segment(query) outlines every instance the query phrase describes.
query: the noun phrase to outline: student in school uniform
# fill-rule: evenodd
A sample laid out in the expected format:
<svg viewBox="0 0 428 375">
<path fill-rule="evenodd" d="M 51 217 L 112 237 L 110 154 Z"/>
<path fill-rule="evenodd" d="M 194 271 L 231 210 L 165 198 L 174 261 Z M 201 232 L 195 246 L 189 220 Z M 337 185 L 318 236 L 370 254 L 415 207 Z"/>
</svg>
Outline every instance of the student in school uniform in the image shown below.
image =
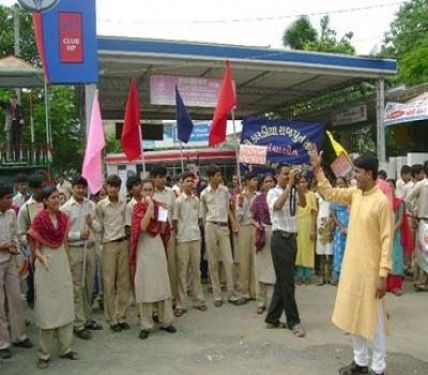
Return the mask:
<svg viewBox="0 0 428 375">
<path fill-rule="evenodd" d="M 201 253 L 200 255 L 201 238 L 199 226 L 200 210 L 200 205 L 199 198 L 193 194 L 193 190 L 195 177 L 190 171 L 182 175 L 182 192 L 178 197 L 175 203 L 173 220 L 176 234 L 177 246 L 176 252 L 177 256 L 178 282 L 178 295 L 175 312 L 175 316 L 180 316 L 187 311 L 187 281 L 188 269 L 190 268 L 193 301 L 195 308 L 201 311 L 206 311 L 207 307 L 204 299 L 201 281 L 200 263 Z"/>
<path fill-rule="evenodd" d="M 122 181 L 118 175 L 109 175 L 106 180 L 107 197 L 100 201 L 96 207 L 96 212 L 101 224 L 103 249 L 102 258 L 103 289 L 104 295 L 104 311 L 106 320 L 113 332 L 120 332 L 123 330 L 129 330 L 130 326 L 126 321 L 130 285 L 129 284 L 129 271 L 128 242 L 125 230 L 125 215 L 126 201 L 120 197 L 120 189 Z"/>
</svg>

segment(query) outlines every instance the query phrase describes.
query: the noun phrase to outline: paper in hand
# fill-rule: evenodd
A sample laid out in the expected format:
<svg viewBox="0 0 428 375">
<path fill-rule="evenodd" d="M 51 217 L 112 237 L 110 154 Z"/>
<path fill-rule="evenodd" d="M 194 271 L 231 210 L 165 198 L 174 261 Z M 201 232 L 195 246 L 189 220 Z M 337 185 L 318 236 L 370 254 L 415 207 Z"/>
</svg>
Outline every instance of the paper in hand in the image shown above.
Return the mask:
<svg viewBox="0 0 428 375">
<path fill-rule="evenodd" d="M 159 205 L 158 214 L 158 221 L 163 222 L 167 222 L 168 220 L 168 210 L 160 206 Z"/>
</svg>

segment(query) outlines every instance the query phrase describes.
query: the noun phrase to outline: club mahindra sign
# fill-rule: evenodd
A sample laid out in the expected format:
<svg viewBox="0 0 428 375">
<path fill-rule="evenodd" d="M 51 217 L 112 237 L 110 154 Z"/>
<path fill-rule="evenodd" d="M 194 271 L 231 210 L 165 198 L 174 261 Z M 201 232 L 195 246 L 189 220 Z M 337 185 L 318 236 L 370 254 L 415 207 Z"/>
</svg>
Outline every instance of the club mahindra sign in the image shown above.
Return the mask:
<svg viewBox="0 0 428 375">
<path fill-rule="evenodd" d="M 25 9 L 31 12 L 38 12 L 47 10 L 51 8 L 57 4 L 59 0 L 18 0 L 19 4 Z"/>
</svg>

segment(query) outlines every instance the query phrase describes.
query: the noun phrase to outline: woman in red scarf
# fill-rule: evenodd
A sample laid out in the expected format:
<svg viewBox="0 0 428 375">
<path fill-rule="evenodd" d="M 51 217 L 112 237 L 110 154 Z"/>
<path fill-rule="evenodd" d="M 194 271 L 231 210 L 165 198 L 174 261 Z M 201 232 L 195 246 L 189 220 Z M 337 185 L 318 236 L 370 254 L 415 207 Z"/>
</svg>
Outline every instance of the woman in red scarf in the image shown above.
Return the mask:
<svg viewBox="0 0 428 375">
<path fill-rule="evenodd" d="M 55 187 L 48 187 L 43 190 L 43 197 L 45 209 L 37 214 L 27 234 L 33 253 L 35 272 L 34 280 L 35 288 L 35 313 L 37 324 L 40 329 L 40 351 L 37 366 L 41 369 L 47 368 L 50 360 L 50 349 L 57 343 L 60 357 L 73 360 L 79 359 L 79 355 L 71 350 L 71 344 L 73 333 L 74 307 L 73 298 L 73 288 L 68 257 L 66 249 L 69 226 L 69 221 L 67 216 L 59 210 L 60 200 L 59 194 Z"/>
<path fill-rule="evenodd" d="M 170 333 L 176 332 L 175 327 L 171 324 L 173 317 L 170 283 L 168 273 L 165 245 L 169 239 L 169 228 L 166 224 L 166 220 L 161 222 L 164 209 L 153 199 L 154 191 L 154 185 L 152 180 L 144 180 L 142 188 L 143 197 L 134 207 L 131 230 L 130 267 L 131 281 L 134 285 L 136 302 L 139 306 L 140 316 L 140 339 L 146 339 L 153 328 L 153 311 L 156 307 L 159 314 L 160 329 Z"/>
<path fill-rule="evenodd" d="M 395 220 L 394 223 L 394 238 L 392 254 L 391 253 L 392 261 L 392 270 L 387 279 L 387 290 L 399 297 L 402 293 L 402 285 L 404 278 L 404 252 L 403 243 L 405 238 L 403 235 L 403 229 L 406 222 L 405 217 L 405 205 L 403 201 L 395 196 L 395 180 L 389 179 L 388 182 L 390 186 L 393 196 L 392 202 Z"/>
</svg>

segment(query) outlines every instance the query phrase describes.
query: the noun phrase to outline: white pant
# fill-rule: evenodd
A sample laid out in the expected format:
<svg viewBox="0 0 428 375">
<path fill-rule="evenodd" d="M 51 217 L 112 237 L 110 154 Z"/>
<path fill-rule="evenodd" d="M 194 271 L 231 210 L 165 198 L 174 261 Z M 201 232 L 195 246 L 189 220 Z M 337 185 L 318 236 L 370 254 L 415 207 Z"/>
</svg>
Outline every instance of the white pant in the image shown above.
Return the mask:
<svg viewBox="0 0 428 375">
<path fill-rule="evenodd" d="M 379 303 L 377 323 L 373 340 L 371 344 L 365 337 L 352 335 L 354 359 L 355 363 L 360 366 L 368 366 L 369 361 L 368 350 L 370 344 L 372 351 L 372 361 L 371 370 L 376 374 L 381 374 L 385 371 L 386 365 L 385 361 L 386 351 L 386 334 L 385 330 L 383 304 Z"/>
</svg>

